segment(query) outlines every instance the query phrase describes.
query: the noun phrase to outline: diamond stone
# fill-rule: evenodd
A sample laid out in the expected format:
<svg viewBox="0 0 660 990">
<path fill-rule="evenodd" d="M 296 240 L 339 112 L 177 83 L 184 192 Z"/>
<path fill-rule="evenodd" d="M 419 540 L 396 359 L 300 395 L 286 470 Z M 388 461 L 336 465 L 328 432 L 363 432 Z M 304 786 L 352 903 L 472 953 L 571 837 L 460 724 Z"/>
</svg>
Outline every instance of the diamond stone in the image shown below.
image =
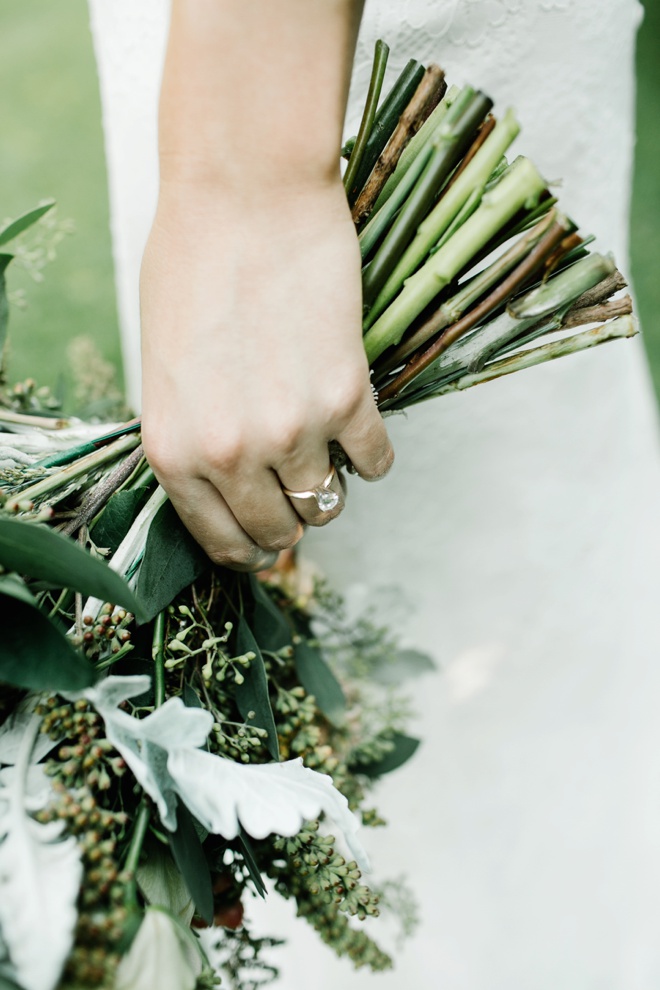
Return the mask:
<svg viewBox="0 0 660 990">
<path fill-rule="evenodd" d="M 323 512 L 328 512 L 334 509 L 339 504 L 339 494 L 328 488 L 317 488 L 315 491 L 315 495 L 318 507 Z"/>
</svg>

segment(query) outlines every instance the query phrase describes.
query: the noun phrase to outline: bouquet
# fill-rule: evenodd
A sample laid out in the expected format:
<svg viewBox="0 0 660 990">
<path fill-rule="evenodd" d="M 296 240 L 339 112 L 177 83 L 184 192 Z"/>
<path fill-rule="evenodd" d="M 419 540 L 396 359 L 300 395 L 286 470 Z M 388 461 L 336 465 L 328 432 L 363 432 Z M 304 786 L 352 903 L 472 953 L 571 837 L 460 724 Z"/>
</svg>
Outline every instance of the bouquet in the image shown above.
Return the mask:
<svg viewBox="0 0 660 990">
<path fill-rule="evenodd" d="M 274 570 L 255 577 L 213 567 L 182 526 L 142 453 L 138 419 L 111 425 L 66 418 L 47 393 L 28 382 L 10 389 L 4 378 L 0 398 L 0 611 L 2 618 L 0 725 L 0 987 L 17 990 L 79 990 L 92 986 L 131 990 L 158 987 L 186 990 L 215 986 L 221 974 L 229 987 L 250 990 L 277 977 L 269 955 L 275 941 L 254 936 L 242 917 L 245 898 L 282 895 L 336 952 L 378 971 L 392 960 L 358 924 L 384 907 L 399 909 L 408 930 L 414 913 L 404 886 L 365 881 L 369 860 L 360 827 L 384 824 L 368 799 L 374 781 L 411 758 L 419 741 L 407 733 L 408 707 L 396 684 L 433 667 L 428 657 L 407 649 L 369 616 L 350 616 L 342 600 L 289 554 Z M 381 102 L 387 47 L 379 41 L 360 131 L 345 147 L 345 185 L 363 254 L 365 344 L 379 408 L 386 414 L 635 332 L 629 297 L 612 298 L 625 284 L 610 256 L 591 253 L 530 160 L 504 157 L 519 128 L 511 110 L 495 121 L 490 99 L 470 87 L 447 87 L 442 70 L 412 61 Z M 0 247 L 11 245 L 49 208 L 44 205 L 0 229 Z M 3 274 L 13 254 L 0 254 L 0 345 L 8 326 Z M 331 455 L 339 467 L 347 461 L 338 447 Z"/>
</svg>

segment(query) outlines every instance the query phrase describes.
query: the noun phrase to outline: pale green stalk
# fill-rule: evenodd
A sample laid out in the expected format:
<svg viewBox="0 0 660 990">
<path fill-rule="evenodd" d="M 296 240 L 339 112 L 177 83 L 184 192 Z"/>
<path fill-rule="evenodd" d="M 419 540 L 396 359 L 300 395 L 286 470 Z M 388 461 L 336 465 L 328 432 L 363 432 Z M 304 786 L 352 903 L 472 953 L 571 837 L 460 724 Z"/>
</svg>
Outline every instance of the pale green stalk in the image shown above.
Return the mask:
<svg viewBox="0 0 660 990">
<path fill-rule="evenodd" d="M 545 182 L 529 159 L 520 158 L 513 169 L 484 197 L 478 209 L 440 250 L 431 256 L 420 270 L 408 279 L 400 294 L 365 335 L 364 344 L 370 366 L 390 346 L 398 344 L 403 334 L 413 321 L 446 285 L 450 283 L 456 276 L 511 217 L 528 202 L 540 195 L 545 187 Z"/>
<path fill-rule="evenodd" d="M 559 328 L 565 313 L 582 294 L 601 282 L 616 269 L 611 257 L 594 254 L 561 271 L 539 287 L 520 297 L 520 311 L 515 313 L 511 312 L 511 304 L 498 316 L 452 344 L 407 387 L 412 392 L 439 378 L 452 375 L 465 369 L 476 370 L 510 345 L 517 347 L 523 343 L 522 335 L 530 330 L 530 339 Z"/>
<path fill-rule="evenodd" d="M 61 470 L 56 470 L 33 485 L 17 493 L 21 500 L 33 501 L 59 489 L 64 489 L 70 482 L 95 470 L 104 464 L 115 459 L 125 453 L 129 452 L 139 445 L 140 441 L 139 437 L 134 434 L 128 434 L 111 443 L 106 445 L 68 465 Z"/>
<path fill-rule="evenodd" d="M 167 500 L 167 494 L 159 485 L 137 516 L 109 562 L 109 567 L 116 572 L 130 581 L 133 577 L 143 556 L 150 527 L 158 511 Z M 90 615 L 95 618 L 103 603 L 98 599 L 89 597 L 83 609 L 83 615 Z"/>
<path fill-rule="evenodd" d="M 597 327 L 523 351 L 518 351 L 514 354 L 490 364 L 480 372 L 466 374 L 455 381 L 447 384 L 411 403 L 460 391 L 555 359 L 582 351 L 611 340 L 635 336 L 638 332 L 633 316 L 623 316 Z"/>
<path fill-rule="evenodd" d="M 436 206 L 420 225 L 416 236 L 405 252 L 381 291 L 365 321 L 365 329 L 371 328 L 401 288 L 405 281 L 424 261 L 430 251 L 434 247 L 475 190 L 483 190 L 505 152 L 517 135 L 520 128 L 511 110 L 507 110 L 504 116 L 496 125 L 492 132 L 472 160 L 440 199 Z M 500 182 L 506 183 L 506 174 Z"/>
<path fill-rule="evenodd" d="M 363 260 L 369 255 L 382 236 L 386 233 L 399 210 L 405 202 L 425 168 L 433 153 L 434 145 L 430 141 L 418 154 L 407 171 L 403 180 L 397 186 L 391 195 L 378 211 L 373 213 L 368 222 L 360 233 L 358 239 Z"/>
<path fill-rule="evenodd" d="M 441 101 L 419 130 L 413 137 L 404 150 L 394 171 L 385 184 L 374 206 L 375 211 L 379 210 L 392 195 L 407 174 L 418 156 L 437 136 L 449 108 L 455 103 L 461 92 L 460 88 L 453 84 L 448 90 Z"/>
</svg>

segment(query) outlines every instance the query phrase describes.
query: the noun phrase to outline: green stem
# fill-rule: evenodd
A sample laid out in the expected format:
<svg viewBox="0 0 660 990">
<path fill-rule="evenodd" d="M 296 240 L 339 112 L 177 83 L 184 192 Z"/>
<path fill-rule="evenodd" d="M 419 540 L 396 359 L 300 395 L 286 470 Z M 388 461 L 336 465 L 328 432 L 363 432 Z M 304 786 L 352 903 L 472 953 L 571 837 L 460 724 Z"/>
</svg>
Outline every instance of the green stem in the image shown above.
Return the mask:
<svg viewBox="0 0 660 990">
<path fill-rule="evenodd" d="M 630 316 L 624 316 L 610 322 L 583 332 L 533 348 L 519 352 L 490 364 L 482 371 L 464 375 L 452 383 L 441 387 L 424 398 L 439 396 L 459 391 L 565 356 L 575 353 L 612 340 L 635 336 L 638 332 L 634 319 Z"/>
<path fill-rule="evenodd" d="M 365 329 L 369 330 L 400 290 L 405 280 L 420 266 L 467 201 L 476 191 L 483 190 L 506 150 L 518 134 L 519 126 L 510 109 L 497 124 L 488 138 L 470 163 L 447 190 L 433 210 L 420 225 L 416 235 L 387 281 L 377 298 L 365 322 Z M 506 183 L 508 176 L 504 176 L 500 183 Z M 478 209 L 471 219 L 480 213 Z"/>
<path fill-rule="evenodd" d="M 556 211 L 552 211 L 489 266 L 470 280 L 453 296 L 442 304 L 439 309 L 410 336 L 405 338 L 400 345 L 390 354 L 384 355 L 384 360 L 378 365 L 377 374 L 381 377 L 398 366 L 430 339 L 456 322 L 483 296 L 506 277 L 529 253 L 554 222 L 556 215 Z"/>
<path fill-rule="evenodd" d="M 59 471 L 54 472 L 33 485 L 19 492 L 20 498 L 32 501 L 58 489 L 62 489 L 72 481 L 94 470 L 104 464 L 137 447 L 140 442 L 140 437 L 132 434 L 123 437 L 83 457 Z"/>
<path fill-rule="evenodd" d="M 433 145 L 428 143 L 419 153 L 401 181 L 391 195 L 378 211 L 373 213 L 367 224 L 363 228 L 358 236 L 362 258 L 366 259 L 378 242 L 387 231 L 396 215 L 414 187 L 423 171 L 426 167 L 433 152 Z"/>
<path fill-rule="evenodd" d="M 67 418 L 45 417 L 15 412 L 11 410 L 0 408 L 0 421 L 14 425 L 23 425 L 33 427 L 37 427 L 41 429 L 58 431 L 70 426 L 70 422 Z"/>
<path fill-rule="evenodd" d="M 404 251 L 413 239 L 421 222 L 427 214 L 443 185 L 469 147 L 480 124 L 492 107 L 492 101 L 483 95 L 466 88 L 449 112 L 438 136 L 435 140 L 431 159 L 392 226 L 363 277 L 363 294 L 366 305 L 370 305 L 390 275 Z"/>
<path fill-rule="evenodd" d="M 147 798 L 143 797 L 140 803 L 129 847 L 124 866 L 125 870 L 131 874 L 131 879 L 127 886 L 125 901 L 128 906 L 137 906 L 137 886 L 135 876 L 139 863 L 143 845 L 147 834 L 151 812 Z"/>
<path fill-rule="evenodd" d="M 131 652 L 133 651 L 134 645 L 130 643 L 126 643 L 114 654 L 94 666 L 96 671 L 102 671 L 109 668 Z"/>
<path fill-rule="evenodd" d="M 369 87 L 365 105 L 358 133 L 343 180 L 345 189 L 350 191 L 355 180 L 362 162 L 373 127 L 375 119 L 389 53 L 389 48 L 383 41 L 378 40 L 375 46 L 374 59 Z"/>
<path fill-rule="evenodd" d="M 395 396 L 382 402 L 381 409 L 398 408 L 415 402 L 418 395 L 433 392 L 470 371 L 478 371 L 489 361 L 505 356 L 507 351 L 516 350 L 537 338 L 560 329 L 564 316 L 583 293 L 599 283 L 614 271 L 614 262 L 609 256 L 591 255 L 555 275 L 540 286 L 515 300 L 520 315 L 512 315 L 510 302 L 505 311 L 467 336 L 460 338 L 443 352 Z"/>
<path fill-rule="evenodd" d="M 400 294 L 365 335 L 364 344 L 370 366 L 389 346 L 398 344 L 406 330 L 423 310 L 452 280 L 467 264 L 477 252 L 524 203 L 539 195 L 545 187 L 545 182 L 529 159 L 520 158 L 517 164 L 483 200 L 479 208 L 441 249 L 429 258 L 425 265 L 408 280 Z"/>
<path fill-rule="evenodd" d="M 152 659 L 154 663 L 154 679 L 155 707 L 158 707 L 164 703 L 165 699 L 165 678 L 164 655 L 165 626 L 166 618 L 165 611 L 161 611 L 157 616 L 155 620 L 152 641 Z"/>
<path fill-rule="evenodd" d="M 404 150 L 393 174 L 388 179 L 375 204 L 375 210 L 379 210 L 389 200 L 405 177 L 419 155 L 432 144 L 433 140 L 438 136 L 440 128 L 449 110 L 459 97 L 461 93 L 461 89 L 455 85 L 450 87 L 443 99 Z"/>
<path fill-rule="evenodd" d="M 376 115 L 357 174 L 351 186 L 346 186 L 350 205 L 352 206 L 369 176 L 385 145 L 391 136 L 405 108 L 408 104 L 424 75 L 425 70 L 423 65 L 413 59 L 406 66 L 382 104 Z"/>
</svg>

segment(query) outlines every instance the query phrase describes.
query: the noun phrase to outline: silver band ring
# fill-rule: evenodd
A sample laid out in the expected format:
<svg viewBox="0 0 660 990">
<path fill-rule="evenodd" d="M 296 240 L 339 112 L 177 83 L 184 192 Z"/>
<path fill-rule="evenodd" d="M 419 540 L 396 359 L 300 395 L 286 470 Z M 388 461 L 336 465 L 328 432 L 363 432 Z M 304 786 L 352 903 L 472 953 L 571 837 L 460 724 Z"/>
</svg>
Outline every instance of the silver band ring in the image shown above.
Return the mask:
<svg viewBox="0 0 660 990">
<path fill-rule="evenodd" d="M 340 501 L 340 495 L 330 487 L 336 474 L 335 464 L 331 464 L 330 469 L 328 473 L 321 484 L 310 490 L 298 491 L 292 491 L 283 486 L 282 490 L 289 498 L 304 499 L 314 498 L 320 512 L 329 512 L 336 508 Z"/>
</svg>

